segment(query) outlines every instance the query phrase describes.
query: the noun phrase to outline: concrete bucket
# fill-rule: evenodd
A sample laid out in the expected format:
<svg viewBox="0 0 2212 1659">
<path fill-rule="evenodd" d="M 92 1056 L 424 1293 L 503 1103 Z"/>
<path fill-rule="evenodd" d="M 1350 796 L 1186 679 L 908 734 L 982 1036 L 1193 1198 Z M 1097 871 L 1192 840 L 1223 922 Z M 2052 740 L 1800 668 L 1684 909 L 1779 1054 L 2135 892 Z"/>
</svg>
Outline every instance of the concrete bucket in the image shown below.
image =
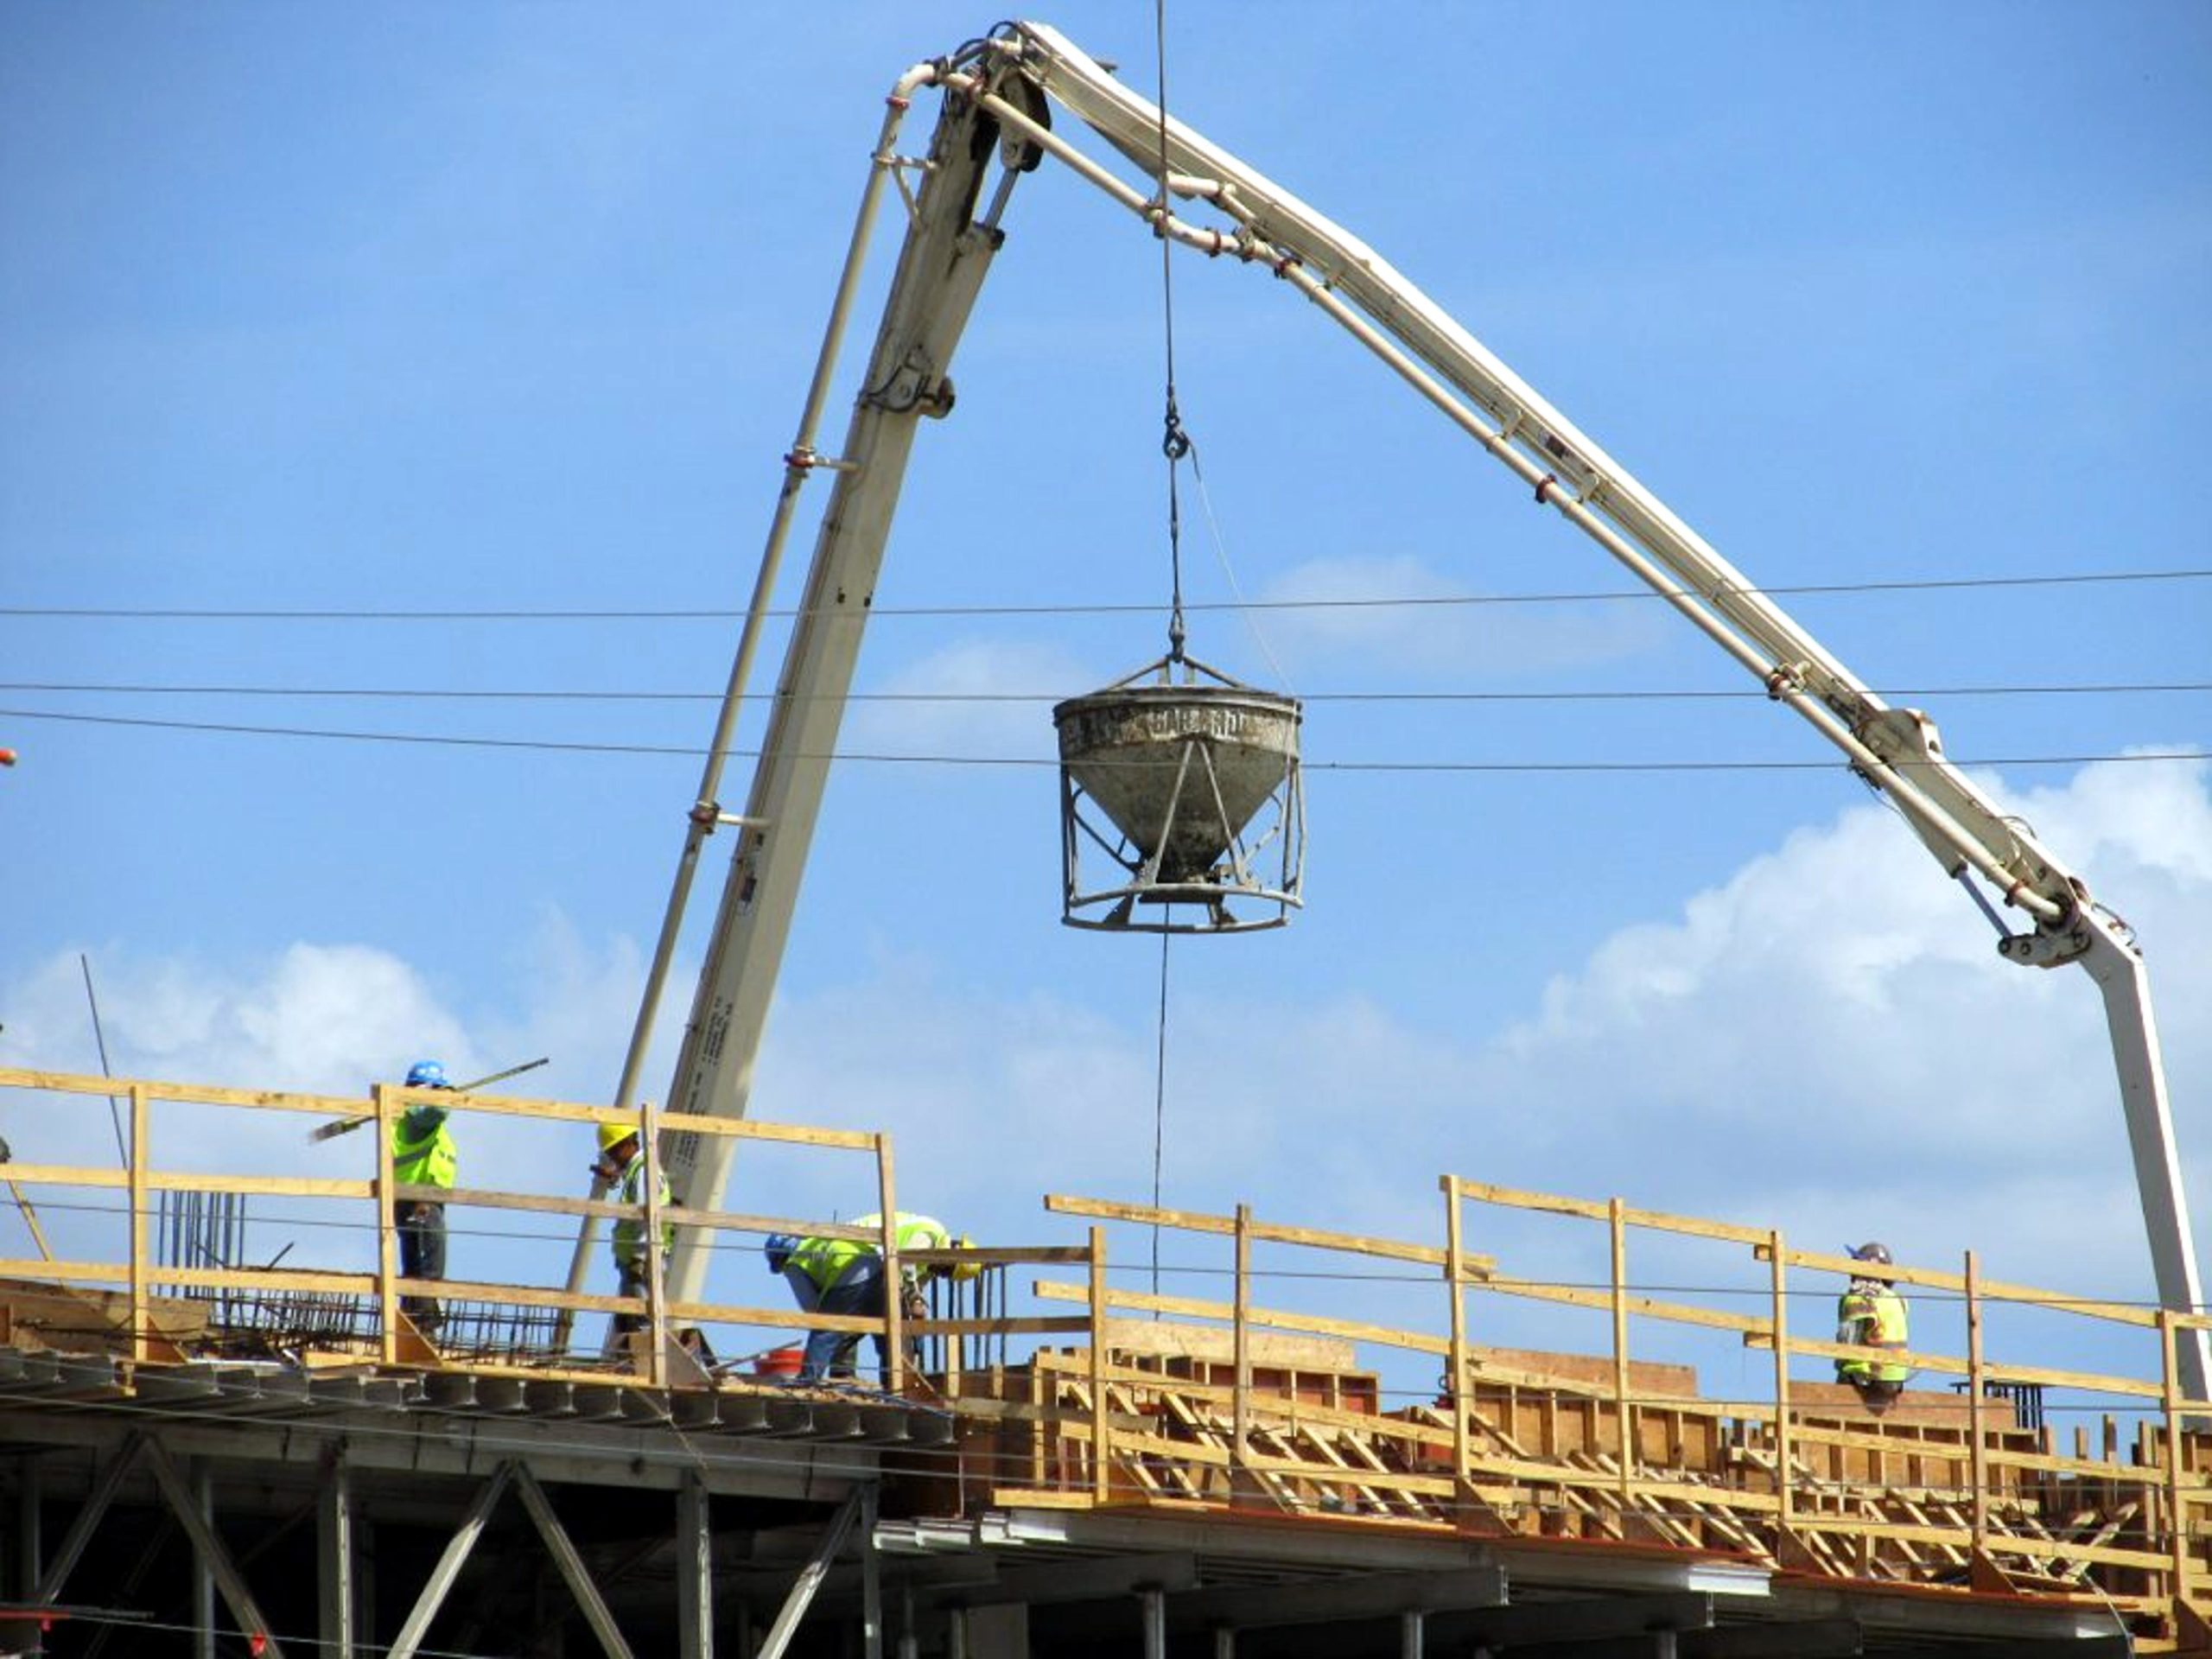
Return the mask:
<svg viewBox="0 0 2212 1659">
<path fill-rule="evenodd" d="M 1054 712 L 1062 766 L 1067 868 L 1065 919 L 1072 925 L 1159 931 L 1222 931 L 1281 925 L 1297 898 L 1302 838 L 1298 785 L 1300 706 L 1296 699 L 1236 684 L 1122 683 L 1057 704 Z M 1120 870 L 1113 886 L 1085 892 L 1078 864 L 1085 839 L 1106 853 Z M 1200 906 L 1197 920 L 1135 919 L 1137 906 Z M 1274 906 L 1265 920 L 1234 915 L 1224 901 L 1238 895 Z M 1103 919 L 1086 913 L 1103 906 Z"/>
</svg>

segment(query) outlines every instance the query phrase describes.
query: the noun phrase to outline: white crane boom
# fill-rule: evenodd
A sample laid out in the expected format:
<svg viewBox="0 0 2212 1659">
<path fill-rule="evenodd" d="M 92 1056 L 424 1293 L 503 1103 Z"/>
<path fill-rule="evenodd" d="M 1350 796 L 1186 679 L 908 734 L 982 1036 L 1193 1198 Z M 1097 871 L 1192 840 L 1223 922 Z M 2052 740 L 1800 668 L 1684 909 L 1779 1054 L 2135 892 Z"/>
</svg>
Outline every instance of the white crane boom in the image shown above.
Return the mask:
<svg viewBox="0 0 2212 1659">
<path fill-rule="evenodd" d="M 895 90 L 763 565 L 773 570 L 799 484 L 817 467 L 836 474 L 669 1101 L 671 1109 L 741 1116 L 892 516 L 918 418 L 950 409 L 950 359 L 994 251 L 1013 183 L 1047 153 L 1131 210 L 1159 236 L 1269 270 L 1320 307 L 1556 511 L 1588 535 L 1806 721 L 1894 803 L 1948 874 L 1986 878 L 2028 924 L 1999 943 L 2006 958 L 2031 966 L 2081 963 L 2102 990 L 2161 1303 L 2180 1313 L 2202 1309 L 2202 1294 L 2144 966 L 2124 923 L 2090 902 L 2086 885 L 1945 758 L 1934 724 L 1918 710 L 1891 708 L 1629 473 L 1361 240 L 1141 98 L 1050 27 L 1025 22 L 906 73 Z M 890 298 L 841 455 L 818 456 L 812 435 L 885 178 L 897 177 L 910 217 Z M 664 1154 L 683 1204 L 718 1205 L 734 1145 L 724 1137 L 671 1136 Z M 892 146 L 910 93 L 931 83 L 945 99 L 918 193 Z M 1051 130 L 1048 100 L 1068 111 L 1140 169 L 1146 184 L 1135 187 Z M 694 1300 L 702 1287 L 708 1241 L 686 1236 L 678 1244 L 671 1294 Z M 2183 1387 L 2192 1401 L 2207 1398 L 2206 1332 L 2179 1332 Z M 1167 196 L 1204 203 L 1224 225 L 1198 225 L 1173 213 Z M 977 211 L 993 148 L 1004 168 L 988 205 Z M 748 649 L 766 599 L 764 578 L 747 627 Z M 658 986 L 648 987 L 643 1032 Z"/>
</svg>

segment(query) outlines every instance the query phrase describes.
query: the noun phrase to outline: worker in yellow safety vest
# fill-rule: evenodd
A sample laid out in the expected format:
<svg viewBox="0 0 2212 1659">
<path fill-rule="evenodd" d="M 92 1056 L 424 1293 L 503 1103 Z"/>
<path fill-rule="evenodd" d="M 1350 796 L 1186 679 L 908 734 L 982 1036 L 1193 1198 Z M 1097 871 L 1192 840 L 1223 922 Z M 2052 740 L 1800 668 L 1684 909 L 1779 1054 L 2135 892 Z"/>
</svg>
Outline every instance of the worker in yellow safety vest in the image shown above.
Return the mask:
<svg viewBox="0 0 2212 1659">
<path fill-rule="evenodd" d="M 597 1139 L 601 1154 L 594 1172 L 610 1185 L 613 1200 L 643 1210 L 645 1201 L 648 1159 L 635 1121 L 609 1120 L 598 1124 Z M 647 1294 L 651 1268 L 646 1224 L 641 1213 L 619 1217 L 612 1230 L 612 1248 L 618 1274 L 618 1295 L 640 1299 Z M 643 1313 L 622 1313 L 613 1315 L 612 1334 L 617 1338 L 645 1327 L 650 1321 Z M 665 1207 L 673 1202 L 668 1177 L 656 1166 L 652 1171 L 658 1204 Z M 675 1224 L 664 1221 L 659 1248 L 664 1265 L 674 1242 Z"/>
<path fill-rule="evenodd" d="M 1850 1257 L 1864 1265 L 1840 1300 L 1836 1341 L 1877 1350 L 1904 1351 L 1909 1346 L 1907 1306 L 1891 1277 L 1873 1270 L 1892 1266 L 1891 1252 L 1879 1242 L 1870 1242 L 1849 1249 Z M 1870 1412 L 1879 1416 L 1901 1393 L 1910 1370 L 1903 1363 L 1872 1357 L 1836 1360 L 1838 1378 L 1856 1389 Z"/>
<path fill-rule="evenodd" d="M 444 1107 L 425 1103 L 413 1107 L 393 1122 L 391 1132 L 392 1174 L 395 1185 L 452 1190 L 457 1173 L 457 1149 Z M 448 1239 L 443 1201 L 394 1198 L 393 1219 L 397 1233 L 400 1273 L 404 1278 L 439 1281 L 444 1278 Z M 436 1298 L 411 1294 L 401 1299 L 401 1310 L 424 1337 L 434 1336 L 442 1325 L 442 1310 Z M 441 1062 L 429 1058 L 414 1064 L 406 1075 L 405 1087 L 442 1091 L 452 1089 Z"/>
<path fill-rule="evenodd" d="M 798 1237 L 777 1233 L 763 1242 L 769 1269 L 785 1277 L 803 1311 L 880 1319 L 887 1315 L 888 1299 L 880 1246 L 868 1240 L 838 1237 Z M 817 1330 L 810 1334 L 799 1376 L 802 1382 L 854 1376 L 858 1333 Z M 894 1245 L 901 1255 L 912 1249 L 972 1249 L 971 1239 L 954 1236 L 934 1217 L 899 1211 L 895 1216 Z M 901 1261 L 902 1306 L 912 1314 L 918 1312 L 921 1285 L 936 1272 L 957 1280 L 973 1279 L 982 1269 L 975 1263 L 920 1271 Z M 883 1337 L 874 1337 L 882 1383 L 889 1385 L 889 1354 Z M 856 1217 L 851 1225 L 881 1232 L 882 1217 L 874 1214 Z"/>
</svg>

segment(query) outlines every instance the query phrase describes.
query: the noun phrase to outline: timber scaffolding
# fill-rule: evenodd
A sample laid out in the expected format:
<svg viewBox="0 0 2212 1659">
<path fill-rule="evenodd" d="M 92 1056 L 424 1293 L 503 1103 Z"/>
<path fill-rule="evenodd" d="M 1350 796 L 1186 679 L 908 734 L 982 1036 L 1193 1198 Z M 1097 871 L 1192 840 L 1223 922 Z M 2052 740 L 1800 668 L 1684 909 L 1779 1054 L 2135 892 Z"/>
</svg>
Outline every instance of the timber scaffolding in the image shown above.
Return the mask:
<svg viewBox="0 0 2212 1659">
<path fill-rule="evenodd" d="M 0 1259 L 0 1651 L 238 1651 L 278 1654 L 664 1652 L 874 1655 L 1215 1654 L 1777 1655 L 2210 1652 L 2212 1404 L 2182 1395 L 2175 1337 L 2203 1319 L 1987 1280 L 1971 1255 L 1959 1273 L 1899 1266 L 1923 1329 L 1955 1324 L 1962 1353 L 1930 1343 L 1904 1357 L 1929 1388 L 1872 1417 L 1849 1389 L 1791 1375 L 1851 1351 L 1814 1337 L 1852 1262 L 1760 1229 L 1442 1179 L 1438 1243 L 1395 1240 L 1068 1197 L 1045 1199 L 1077 1242 L 909 1254 L 909 1261 L 982 1267 L 918 1318 L 842 1319 L 763 1306 L 619 1298 L 553 1288 L 569 1235 L 509 1230 L 594 1217 L 717 1229 L 762 1284 L 756 1239 L 772 1230 L 881 1236 L 818 1221 L 472 1187 L 438 1195 L 392 1184 L 388 1124 L 423 1096 L 386 1086 L 361 1099 L 0 1070 L 16 1148 L 79 1144 L 95 1099 L 116 1103 L 119 1167 L 16 1161 L 2 1171 L 35 1254 Z M 155 1247 L 165 1193 L 291 1203 L 281 1226 L 330 1239 L 278 1264 L 165 1262 Z M 887 1389 L 802 1385 L 713 1354 L 780 1346 L 793 1328 L 881 1335 L 894 1368 Z M 511 1168 L 533 1132 L 571 1152 L 602 1106 L 448 1095 L 473 1163 L 496 1141 Z M 456 1256 L 517 1268 L 515 1278 L 401 1278 L 389 1205 L 430 1195 L 492 1224 L 455 1231 Z M 1516 1274 L 1469 1247 L 1533 1216 L 1601 1233 L 1607 1272 L 1582 1284 Z M 887 1136 L 653 1113 L 641 1126 L 868 1159 L 870 1201 L 896 1211 Z M 2025 1313 L 2146 1354 L 2142 1376 L 2071 1370 L 1991 1354 L 1992 1329 Z M 1491 1296 L 1536 1301 L 1600 1329 L 1586 1354 L 1502 1349 L 1477 1340 Z M 1137 1227 L 1192 1240 L 1225 1296 L 1161 1295 L 1109 1233 Z M 209 1168 L 251 1149 L 296 1166 L 302 1114 L 373 1124 L 327 1155 L 365 1167 L 351 1179 Z M 1760 1379 L 1738 1399 L 1705 1398 L 1691 1367 L 1658 1358 L 1681 1333 L 1729 1344 Z M 1628 1274 L 1630 1240 L 1643 1252 L 1707 1251 L 1693 1290 L 1657 1297 Z M 572 1344 L 575 1317 L 625 1313 L 645 1324 L 626 1344 Z M 402 1310 L 431 1295 L 448 1312 L 435 1344 Z"/>
</svg>

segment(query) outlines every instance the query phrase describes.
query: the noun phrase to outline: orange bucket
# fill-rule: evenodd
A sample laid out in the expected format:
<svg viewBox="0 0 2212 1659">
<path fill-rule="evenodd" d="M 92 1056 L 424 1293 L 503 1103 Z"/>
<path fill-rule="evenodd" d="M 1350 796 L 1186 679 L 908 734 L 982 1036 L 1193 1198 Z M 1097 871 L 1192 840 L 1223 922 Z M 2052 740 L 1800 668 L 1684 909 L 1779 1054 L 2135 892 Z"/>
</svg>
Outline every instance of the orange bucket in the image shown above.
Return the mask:
<svg viewBox="0 0 2212 1659">
<path fill-rule="evenodd" d="M 772 1350 L 755 1357 L 753 1369 L 757 1376 L 773 1377 L 795 1377 L 800 1374 L 804 1362 L 804 1348 L 793 1346 Z"/>
</svg>

